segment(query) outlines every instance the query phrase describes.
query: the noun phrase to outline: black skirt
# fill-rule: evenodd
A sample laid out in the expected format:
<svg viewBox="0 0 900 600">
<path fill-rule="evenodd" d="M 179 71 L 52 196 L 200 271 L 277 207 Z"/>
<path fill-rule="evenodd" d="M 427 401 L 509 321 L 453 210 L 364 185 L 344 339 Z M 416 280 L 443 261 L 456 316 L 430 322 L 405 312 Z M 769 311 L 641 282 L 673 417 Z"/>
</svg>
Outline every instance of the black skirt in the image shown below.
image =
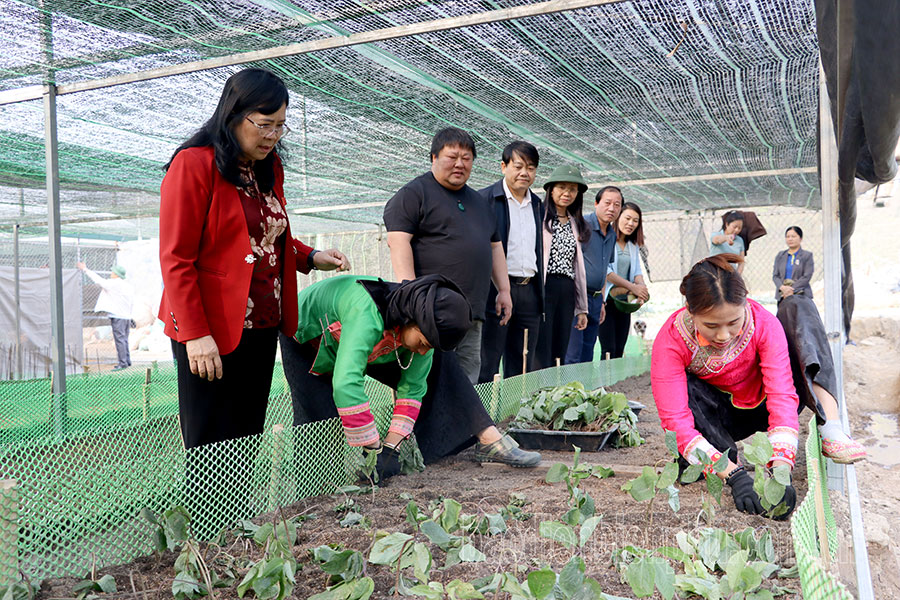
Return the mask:
<svg viewBox="0 0 900 600">
<path fill-rule="evenodd" d="M 423 398 L 419 416 L 414 426 L 414 432 L 425 463 L 430 464 L 446 456 L 457 453 L 475 443 L 479 433 L 494 424 L 472 385 L 461 368 L 455 353 L 434 350 L 432 367 L 427 380 L 427 392 Z M 330 374 L 314 375 L 309 372 L 315 359 L 316 349 L 311 343 L 302 344 L 280 333 L 284 373 L 291 391 L 295 425 L 339 417 L 334 401 Z M 365 374 L 395 390 L 401 374 L 400 366 L 394 363 L 369 364 Z"/>
</svg>

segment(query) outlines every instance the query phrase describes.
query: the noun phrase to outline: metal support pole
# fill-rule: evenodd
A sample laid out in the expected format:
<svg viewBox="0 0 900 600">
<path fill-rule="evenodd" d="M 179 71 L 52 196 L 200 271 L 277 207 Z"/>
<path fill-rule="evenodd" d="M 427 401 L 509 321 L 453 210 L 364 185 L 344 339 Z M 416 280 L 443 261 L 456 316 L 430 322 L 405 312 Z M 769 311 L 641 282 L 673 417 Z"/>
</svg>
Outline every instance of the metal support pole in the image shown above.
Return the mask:
<svg viewBox="0 0 900 600">
<path fill-rule="evenodd" d="M 838 181 L 837 140 L 834 130 L 824 72 L 820 62 L 819 69 L 819 121 L 821 185 L 823 227 L 825 291 L 825 328 L 834 360 L 837 388 L 836 393 L 843 429 L 849 433 L 849 421 L 843 390 L 843 351 L 845 342 L 843 324 L 841 275 L 842 270 Z M 850 515 L 859 600 L 873 600 L 875 596 L 873 590 L 861 508 L 854 465 L 840 466 L 828 460 L 827 469 L 828 490 L 843 491 L 846 472 L 846 486 Z"/>
<path fill-rule="evenodd" d="M 46 187 L 48 207 L 48 230 L 51 315 L 51 354 L 53 374 L 52 391 L 54 395 L 52 417 L 56 435 L 60 437 L 65 436 L 66 426 L 66 364 L 62 283 L 62 258 L 61 245 L 58 148 L 56 106 L 56 85 L 47 85 L 44 89 L 44 115 L 46 174 Z"/>
<path fill-rule="evenodd" d="M 14 279 L 15 313 L 15 355 L 16 359 L 15 368 L 14 379 L 19 379 L 23 378 L 23 367 L 21 325 L 21 306 L 20 295 L 21 291 L 20 274 L 20 249 L 19 232 L 20 224 L 16 223 L 13 229 L 13 247 Z"/>
<path fill-rule="evenodd" d="M 837 148 L 826 85 L 824 71 L 820 65 L 819 88 L 819 106 L 821 189 L 823 232 L 824 276 L 825 283 L 824 324 L 835 365 L 837 389 L 836 397 L 839 406 L 843 406 L 842 358 L 844 345 L 841 280 L 840 224 L 838 196 Z M 843 490 L 843 469 L 828 461 L 828 489 Z"/>
</svg>

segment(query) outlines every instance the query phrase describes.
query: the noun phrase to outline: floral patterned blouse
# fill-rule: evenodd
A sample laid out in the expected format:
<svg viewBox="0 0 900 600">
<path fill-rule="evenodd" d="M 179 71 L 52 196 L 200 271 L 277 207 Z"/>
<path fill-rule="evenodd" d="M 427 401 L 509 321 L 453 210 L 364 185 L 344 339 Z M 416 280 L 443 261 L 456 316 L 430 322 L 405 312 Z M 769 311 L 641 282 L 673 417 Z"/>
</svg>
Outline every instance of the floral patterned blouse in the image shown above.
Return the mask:
<svg viewBox="0 0 900 600">
<path fill-rule="evenodd" d="M 552 238 L 547 271 L 548 275 L 552 274 L 561 275 L 574 279 L 575 273 L 576 240 L 572 229 L 571 218 L 562 226 L 558 220 L 552 221 Z"/>
<path fill-rule="evenodd" d="M 249 262 L 253 262 L 254 267 L 250 287 L 244 325 L 244 329 L 277 327 L 281 320 L 281 297 L 283 258 L 288 220 L 285 210 L 280 201 L 273 191 L 262 193 L 259 189 L 252 167 L 248 164 L 240 164 L 239 169 L 244 185 L 237 188 L 247 223 L 252 254 L 245 259 Z"/>
</svg>

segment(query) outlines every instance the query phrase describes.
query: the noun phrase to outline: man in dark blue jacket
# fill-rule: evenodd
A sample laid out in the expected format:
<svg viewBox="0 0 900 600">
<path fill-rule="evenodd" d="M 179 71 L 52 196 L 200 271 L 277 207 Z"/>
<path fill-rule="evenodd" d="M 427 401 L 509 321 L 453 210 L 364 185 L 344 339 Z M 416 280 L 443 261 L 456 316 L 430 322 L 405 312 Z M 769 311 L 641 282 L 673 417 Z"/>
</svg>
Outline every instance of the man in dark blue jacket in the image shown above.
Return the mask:
<svg viewBox="0 0 900 600">
<path fill-rule="evenodd" d="M 480 382 L 490 381 L 498 370 L 501 357 L 504 363 L 504 377 L 510 377 L 531 369 L 533 355 L 542 319 L 544 294 L 543 275 L 543 245 L 541 231 L 542 207 L 540 198 L 529 190 L 534 181 L 539 160 L 538 150 L 531 144 L 523 141 L 513 141 L 503 151 L 501 160 L 502 180 L 480 191 L 495 212 L 497 229 L 507 261 L 513 309 L 509 323 L 502 326 L 495 309 L 496 288 L 492 286 L 488 298 L 482 337 Z M 528 335 L 527 355 L 523 364 L 524 333 Z"/>
</svg>

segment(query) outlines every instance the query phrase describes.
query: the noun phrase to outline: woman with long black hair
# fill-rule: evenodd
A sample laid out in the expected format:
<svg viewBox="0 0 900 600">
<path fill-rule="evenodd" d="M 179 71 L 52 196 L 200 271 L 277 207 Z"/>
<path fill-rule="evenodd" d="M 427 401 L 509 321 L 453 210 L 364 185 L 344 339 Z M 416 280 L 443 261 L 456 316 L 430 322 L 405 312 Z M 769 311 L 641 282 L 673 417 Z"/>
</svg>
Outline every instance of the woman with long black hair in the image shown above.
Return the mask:
<svg viewBox="0 0 900 600">
<path fill-rule="evenodd" d="M 161 187 L 160 226 L 160 259 L 164 288 L 159 315 L 171 340 L 177 365 L 180 421 L 186 449 L 263 432 L 279 329 L 291 336 L 297 330 L 297 271 L 349 269 L 348 259 L 337 250 L 316 251 L 291 237 L 283 188 L 284 174 L 279 154 L 282 138 L 290 132 L 285 119 L 290 96 L 282 80 L 264 69 L 245 69 L 229 77 L 212 117 L 174 152 Z"/>
<path fill-rule="evenodd" d="M 601 358 L 619 358 L 623 356 L 631 324 L 631 313 L 619 308 L 630 294 L 636 297 L 635 305 L 641 305 L 650 299 L 641 268 L 640 248 L 644 245 L 641 208 L 633 202 L 625 202 L 616 223 L 616 245 L 612 260 L 608 269 L 607 280 L 606 317 L 599 327 L 598 335 L 601 346 Z"/>
<path fill-rule="evenodd" d="M 545 320 L 541 325 L 536 351 L 535 368 L 546 368 L 565 358 L 574 315 L 576 329 L 584 330 L 587 324 L 587 313 L 588 307 L 585 268 L 580 244 L 588 240 L 591 234 L 582 214 L 583 198 L 587 186 L 578 168 L 574 166 L 561 166 L 554 170 L 544 187 L 546 192 L 542 233 L 543 237 L 545 289 Z"/>
</svg>

